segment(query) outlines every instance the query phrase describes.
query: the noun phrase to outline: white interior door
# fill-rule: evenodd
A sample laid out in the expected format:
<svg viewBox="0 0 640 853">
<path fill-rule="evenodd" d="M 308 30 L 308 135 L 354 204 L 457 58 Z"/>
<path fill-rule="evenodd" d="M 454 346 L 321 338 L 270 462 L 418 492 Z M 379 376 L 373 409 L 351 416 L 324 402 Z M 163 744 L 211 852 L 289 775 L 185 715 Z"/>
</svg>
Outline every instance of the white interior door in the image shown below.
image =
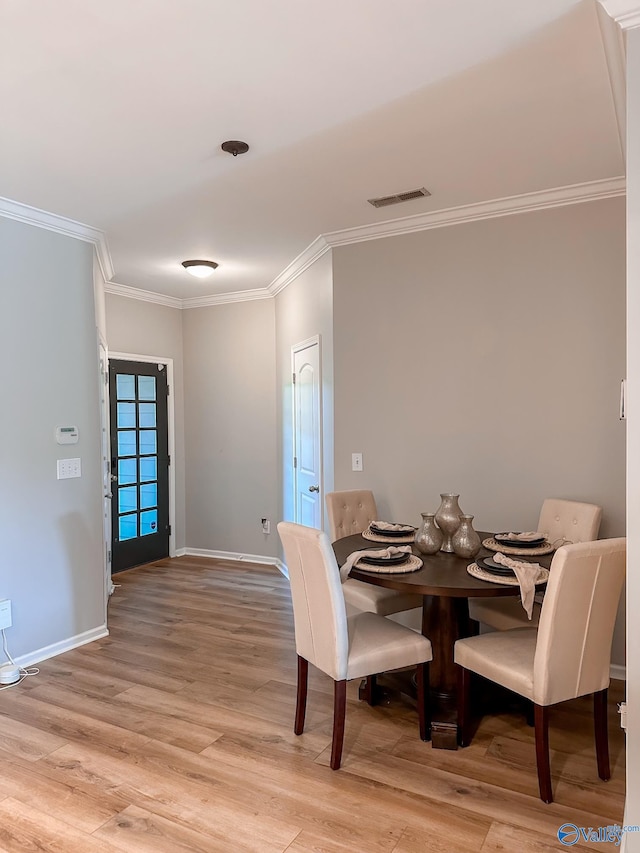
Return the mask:
<svg viewBox="0 0 640 853">
<path fill-rule="evenodd" d="M 322 528 L 323 491 L 321 477 L 321 400 L 320 349 L 319 338 L 293 347 L 293 386 L 294 446 L 295 522 L 311 527 Z"/>
</svg>

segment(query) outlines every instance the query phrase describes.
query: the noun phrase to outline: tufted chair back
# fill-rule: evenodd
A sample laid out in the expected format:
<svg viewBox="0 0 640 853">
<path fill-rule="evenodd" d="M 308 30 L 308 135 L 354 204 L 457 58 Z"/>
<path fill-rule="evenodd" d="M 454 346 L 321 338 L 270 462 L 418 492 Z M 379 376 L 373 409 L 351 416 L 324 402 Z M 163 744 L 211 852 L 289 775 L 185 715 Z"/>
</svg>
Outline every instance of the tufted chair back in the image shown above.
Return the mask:
<svg viewBox="0 0 640 853">
<path fill-rule="evenodd" d="M 366 530 L 370 522 L 377 519 L 376 501 L 371 490 L 346 490 L 326 493 L 326 504 L 329 521 L 331 542 Z"/>
<path fill-rule="evenodd" d="M 345 679 L 347 675 L 347 662 L 349 645 L 346 610 L 339 572 L 334 553 L 326 533 L 319 530 L 288 522 L 280 522 L 278 526 L 289 574 L 294 617 L 296 653 L 336 680 Z"/>
<path fill-rule="evenodd" d="M 626 538 L 616 538 L 563 546 L 555 553 L 540 617 L 533 668 L 533 702 L 542 705 L 549 705 L 602 690 L 608 686 L 610 678 L 610 654 L 618 604 L 625 577 L 626 553 Z"/>
<path fill-rule="evenodd" d="M 593 541 L 597 539 L 601 521 L 602 511 L 601 506 L 575 501 L 549 498 L 544 501 L 541 510 L 537 530 L 546 537 L 549 542 L 561 545 L 563 539 L 566 544 Z"/>
</svg>

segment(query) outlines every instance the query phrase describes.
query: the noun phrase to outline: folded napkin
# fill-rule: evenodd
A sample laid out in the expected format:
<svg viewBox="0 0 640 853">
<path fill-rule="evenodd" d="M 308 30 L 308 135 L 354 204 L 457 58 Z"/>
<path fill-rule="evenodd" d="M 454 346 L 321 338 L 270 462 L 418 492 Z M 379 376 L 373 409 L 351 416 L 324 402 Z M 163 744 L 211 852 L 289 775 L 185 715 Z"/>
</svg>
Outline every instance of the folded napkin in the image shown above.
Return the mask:
<svg viewBox="0 0 640 853">
<path fill-rule="evenodd" d="M 382 549 L 359 550 L 351 553 L 340 569 L 341 582 L 344 583 L 355 563 L 362 557 L 392 558 L 402 554 L 411 555 L 411 546 L 408 545 L 404 546 L 392 546 Z"/>
<path fill-rule="evenodd" d="M 374 521 L 370 523 L 375 526 L 379 530 L 399 531 L 414 532 L 415 528 L 411 525 L 390 523 L 382 521 Z"/>
<path fill-rule="evenodd" d="M 493 555 L 494 562 L 512 569 L 515 574 L 520 586 L 521 599 L 522 605 L 526 612 L 529 620 L 531 621 L 535 594 L 535 581 L 541 568 L 539 564 L 515 560 L 498 552 Z"/>
<path fill-rule="evenodd" d="M 525 542 L 533 541 L 542 538 L 540 533 L 536 531 L 530 531 L 532 532 L 510 533 L 512 532 L 498 534 L 501 539 L 507 539 Z"/>
</svg>

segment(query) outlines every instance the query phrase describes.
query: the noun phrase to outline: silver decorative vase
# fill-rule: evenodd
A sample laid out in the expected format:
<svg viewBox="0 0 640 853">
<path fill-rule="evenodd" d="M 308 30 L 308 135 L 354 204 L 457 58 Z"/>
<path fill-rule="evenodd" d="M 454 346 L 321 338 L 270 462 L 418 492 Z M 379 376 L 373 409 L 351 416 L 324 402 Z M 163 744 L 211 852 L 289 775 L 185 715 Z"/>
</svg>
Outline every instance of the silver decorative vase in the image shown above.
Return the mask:
<svg viewBox="0 0 640 853">
<path fill-rule="evenodd" d="M 481 541 L 479 535 L 473 528 L 472 523 L 474 516 L 463 514 L 460 517 L 460 523 L 458 528 L 452 536 L 452 547 L 456 555 L 465 558 L 472 558 L 478 553 L 481 547 Z"/>
<path fill-rule="evenodd" d="M 435 513 L 421 513 L 423 521 L 421 526 L 415 538 L 415 547 L 422 553 L 426 555 L 431 555 L 436 553 L 440 550 L 443 540 L 443 534 L 436 524 L 435 519 Z"/>
<path fill-rule="evenodd" d="M 460 517 L 462 514 L 458 502 L 459 495 L 444 493 L 440 495 L 441 499 L 441 503 L 435 515 L 436 522 L 443 534 L 443 541 L 441 546 L 441 550 L 448 553 L 453 553 L 452 537 L 458 528 L 460 523 Z"/>
</svg>

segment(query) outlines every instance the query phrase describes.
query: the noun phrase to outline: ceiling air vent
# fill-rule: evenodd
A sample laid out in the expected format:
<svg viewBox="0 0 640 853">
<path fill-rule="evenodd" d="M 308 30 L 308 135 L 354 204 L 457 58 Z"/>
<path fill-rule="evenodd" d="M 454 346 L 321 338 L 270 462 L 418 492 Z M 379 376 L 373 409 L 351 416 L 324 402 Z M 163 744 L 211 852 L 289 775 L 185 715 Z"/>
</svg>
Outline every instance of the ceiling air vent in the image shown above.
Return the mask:
<svg viewBox="0 0 640 853">
<path fill-rule="evenodd" d="M 388 196 L 368 199 L 369 203 L 378 208 L 401 203 L 420 198 L 430 196 L 431 194 L 425 187 L 417 189 L 403 192 Z"/>
</svg>

